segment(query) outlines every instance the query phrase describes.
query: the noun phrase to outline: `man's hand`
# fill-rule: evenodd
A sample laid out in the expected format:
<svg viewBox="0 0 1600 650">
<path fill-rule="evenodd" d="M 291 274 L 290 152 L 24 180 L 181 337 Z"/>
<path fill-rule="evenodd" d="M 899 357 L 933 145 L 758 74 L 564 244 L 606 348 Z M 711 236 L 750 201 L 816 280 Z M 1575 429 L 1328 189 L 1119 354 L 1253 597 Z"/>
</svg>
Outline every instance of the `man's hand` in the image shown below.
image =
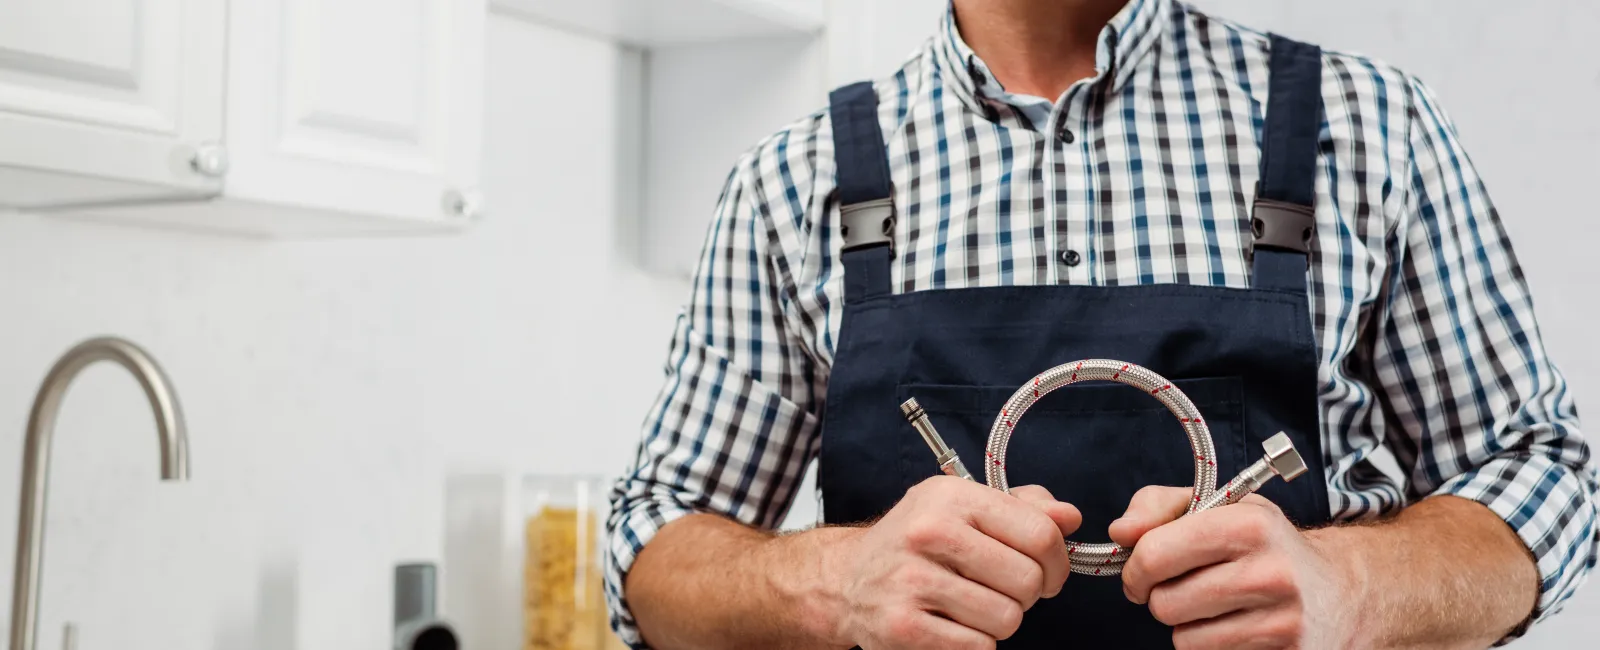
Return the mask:
<svg viewBox="0 0 1600 650">
<path fill-rule="evenodd" d="M 1349 648 L 1362 602 L 1353 593 L 1348 569 L 1323 554 L 1317 543 L 1293 527 L 1276 505 L 1255 494 L 1238 503 L 1180 518 L 1191 500 L 1191 489 L 1150 486 L 1135 494 L 1126 514 L 1110 526 L 1110 535 L 1118 544 L 1135 549 L 1122 574 L 1125 594 L 1135 603 L 1147 603 L 1156 619 L 1174 627 L 1174 645 L 1180 649 L 1241 648 Z"/>
<path fill-rule="evenodd" d="M 967 481 L 940 477 L 926 481 L 871 528 L 826 527 L 778 536 L 714 515 L 692 514 L 666 525 L 637 558 L 625 587 L 646 642 L 662 650 L 723 649 L 823 650 L 859 645 L 874 650 L 909 648 L 993 648 L 997 637 L 1010 634 L 1025 604 L 1060 590 L 1067 571 L 1060 533 L 1077 529 L 1079 513 L 1035 488 L 1018 488 L 1019 499 Z M 1477 502 L 1451 496 L 1429 497 L 1384 520 L 1298 532 L 1266 502 L 1257 499 L 1177 519 L 1190 498 L 1188 489 L 1151 488 L 1137 495 L 1127 514 L 1110 528 L 1113 540 L 1137 547 L 1123 575 L 1130 599 L 1151 604 L 1158 617 L 1176 624 L 1175 640 L 1179 648 L 1337 647 L 1434 649 L 1486 648 L 1528 618 L 1539 590 L 1538 572 L 1526 546 L 1494 512 Z M 961 598 L 975 595 L 996 608 L 964 607 Z"/>
<path fill-rule="evenodd" d="M 1059 594 L 1070 570 L 1063 539 L 1079 526 L 1082 517 L 1074 506 L 1056 501 L 1044 488 L 1033 486 L 1012 489 L 1012 496 L 970 481 L 941 476 L 920 483 L 875 524 L 846 543 L 833 545 L 826 564 L 839 582 L 839 642 L 877 650 L 907 648 L 994 649 L 996 640 L 1010 637 L 1021 623 L 1023 613 L 1041 598 Z"/>
</svg>

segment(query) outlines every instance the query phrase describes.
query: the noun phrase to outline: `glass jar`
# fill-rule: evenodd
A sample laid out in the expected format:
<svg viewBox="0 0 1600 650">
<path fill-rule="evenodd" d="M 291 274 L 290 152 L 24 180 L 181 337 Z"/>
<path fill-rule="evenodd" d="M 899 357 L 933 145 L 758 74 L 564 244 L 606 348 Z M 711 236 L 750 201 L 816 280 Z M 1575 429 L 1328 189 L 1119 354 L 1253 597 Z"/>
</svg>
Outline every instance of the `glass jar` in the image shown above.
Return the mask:
<svg viewBox="0 0 1600 650">
<path fill-rule="evenodd" d="M 609 628 L 603 584 L 603 530 L 607 512 L 606 485 L 598 476 L 530 476 L 523 478 L 521 501 L 524 511 L 524 650 L 599 650 L 620 647 Z"/>
</svg>

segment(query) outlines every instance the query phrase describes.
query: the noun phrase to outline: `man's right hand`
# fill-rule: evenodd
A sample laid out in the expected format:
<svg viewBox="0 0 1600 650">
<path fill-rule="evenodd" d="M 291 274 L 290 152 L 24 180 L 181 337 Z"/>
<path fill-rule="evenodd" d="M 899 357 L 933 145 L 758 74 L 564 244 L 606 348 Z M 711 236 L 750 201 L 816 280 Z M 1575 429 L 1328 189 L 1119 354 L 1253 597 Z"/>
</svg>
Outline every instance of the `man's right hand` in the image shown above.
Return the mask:
<svg viewBox="0 0 1600 650">
<path fill-rule="evenodd" d="M 877 523 L 832 546 L 827 564 L 838 586 L 837 597 L 843 613 L 840 619 L 840 641 L 871 650 L 897 650 L 903 648 L 993 649 L 997 640 L 1008 638 L 1018 629 L 1024 613 L 1040 598 L 1058 595 L 1070 570 L 1063 539 L 1077 529 L 1082 518 L 1075 506 L 1057 501 L 1041 486 L 1014 487 L 1011 496 L 978 483 L 940 475 L 917 485 Z"/>
</svg>

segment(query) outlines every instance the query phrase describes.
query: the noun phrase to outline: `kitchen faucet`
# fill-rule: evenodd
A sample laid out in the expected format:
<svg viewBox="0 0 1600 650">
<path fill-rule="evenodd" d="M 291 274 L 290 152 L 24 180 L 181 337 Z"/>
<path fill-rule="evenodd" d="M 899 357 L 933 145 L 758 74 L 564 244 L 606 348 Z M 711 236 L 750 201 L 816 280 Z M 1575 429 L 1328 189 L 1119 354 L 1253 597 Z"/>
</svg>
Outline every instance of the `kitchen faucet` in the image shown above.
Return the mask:
<svg viewBox="0 0 1600 650">
<path fill-rule="evenodd" d="M 51 440 L 61 401 L 72 380 L 86 367 L 100 361 L 111 361 L 126 368 L 138 380 L 155 414 L 161 454 L 161 479 L 186 482 L 189 472 L 187 442 L 181 409 L 171 384 L 157 363 L 137 345 L 119 338 L 104 337 L 87 340 L 73 347 L 56 362 L 43 381 L 34 401 L 27 427 L 24 453 L 10 624 L 10 650 L 36 650 L 36 634 L 41 575 Z M 71 644 L 75 635 L 69 625 L 66 643 Z"/>
</svg>

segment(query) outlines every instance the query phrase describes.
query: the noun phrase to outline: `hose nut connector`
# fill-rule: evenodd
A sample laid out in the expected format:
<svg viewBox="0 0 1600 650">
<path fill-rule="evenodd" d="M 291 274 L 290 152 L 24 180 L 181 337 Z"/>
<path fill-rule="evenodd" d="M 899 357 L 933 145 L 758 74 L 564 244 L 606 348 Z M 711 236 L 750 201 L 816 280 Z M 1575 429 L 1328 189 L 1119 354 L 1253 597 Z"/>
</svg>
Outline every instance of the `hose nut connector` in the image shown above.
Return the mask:
<svg viewBox="0 0 1600 650">
<path fill-rule="evenodd" d="M 1280 432 L 1266 440 L 1263 444 L 1266 454 L 1265 458 L 1272 471 L 1286 481 L 1291 481 L 1307 471 L 1307 466 L 1286 433 Z"/>
</svg>

